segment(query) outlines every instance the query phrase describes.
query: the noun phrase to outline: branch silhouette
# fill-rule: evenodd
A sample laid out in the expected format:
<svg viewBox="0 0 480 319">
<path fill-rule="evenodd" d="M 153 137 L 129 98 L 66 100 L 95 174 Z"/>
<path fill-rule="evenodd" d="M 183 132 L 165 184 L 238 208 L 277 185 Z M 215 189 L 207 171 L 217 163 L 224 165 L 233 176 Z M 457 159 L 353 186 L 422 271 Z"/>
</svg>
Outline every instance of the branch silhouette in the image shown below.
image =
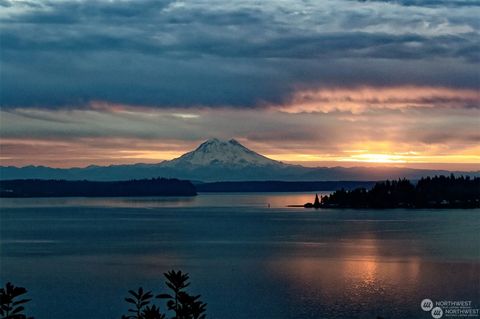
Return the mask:
<svg viewBox="0 0 480 319">
<path fill-rule="evenodd" d="M 33 319 L 33 317 L 27 317 L 24 313 L 25 309 L 24 305 L 32 299 L 22 299 L 18 300 L 19 297 L 27 293 L 26 289 L 22 287 L 16 287 L 11 282 L 7 282 L 4 288 L 0 288 L 0 314 L 2 319 Z"/>
<path fill-rule="evenodd" d="M 166 309 L 175 315 L 170 319 L 206 319 L 206 306 L 208 305 L 200 300 L 201 295 L 191 295 L 184 290 L 190 285 L 188 273 L 183 273 L 179 271 L 172 270 L 164 273 L 166 279 L 165 283 L 172 293 L 162 293 L 157 295 L 154 299 L 166 300 Z M 129 291 L 130 297 L 125 298 L 125 301 L 133 306 L 128 310 L 129 314 L 122 316 L 122 319 L 167 319 L 167 314 L 161 312 L 160 307 L 155 305 L 151 305 L 153 296 L 151 291 L 144 292 L 141 286 L 136 292 L 132 290 Z"/>
</svg>

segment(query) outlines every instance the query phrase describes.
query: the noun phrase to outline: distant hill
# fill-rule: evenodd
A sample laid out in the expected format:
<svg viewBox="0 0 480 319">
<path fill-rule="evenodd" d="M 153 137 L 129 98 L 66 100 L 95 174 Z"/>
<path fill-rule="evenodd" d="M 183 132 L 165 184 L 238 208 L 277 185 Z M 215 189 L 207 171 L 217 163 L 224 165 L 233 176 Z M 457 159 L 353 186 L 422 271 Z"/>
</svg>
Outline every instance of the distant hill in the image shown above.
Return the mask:
<svg viewBox="0 0 480 319">
<path fill-rule="evenodd" d="M 198 192 L 295 192 L 318 191 L 331 191 L 341 189 L 349 190 L 361 187 L 368 189 L 375 185 L 375 182 L 361 181 L 328 181 L 312 182 L 308 181 L 304 182 L 286 181 L 239 181 L 235 182 L 222 182 L 200 183 L 195 185 Z"/>
<path fill-rule="evenodd" d="M 4 166 L 0 167 L 0 179 L 4 180 L 19 179 L 52 179 L 109 181 L 150 178 L 155 177 L 176 178 L 209 182 L 218 181 L 261 181 L 272 180 L 295 181 L 371 181 L 402 178 L 417 180 L 424 176 L 448 175 L 452 172 L 443 170 L 434 170 L 388 167 L 354 167 L 350 168 L 340 167 L 327 168 L 323 167 L 313 168 L 287 164 L 270 159 L 247 148 L 235 140 L 224 141 L 217 139 L 209 139 L 194 150 L 172 160 L 154 164 L 113 165 L 109 166 L 92 166 L 81 168 L 60 169 L 41 166 L 30 166 L 22 167 Z M 475 172 L 453 172 L 457 175 L 480 176 L 480 171 Z"/>
<path fill-rule="evenodd" d="M 192 183 L 175 179 L 169 179 L 157 178 L 153 179 L 102 182 L 96 181 L 77 181 L 55 180 L 37 180 L 33 179 L 27 180 L 16 180 L 0 181 L 0 197 L 74 197 L 78 196 L 85 197 L 107 197 L 126 196 L 130 197 L 137 196 L 196 196 L 196 190 Z"/>
</svg>

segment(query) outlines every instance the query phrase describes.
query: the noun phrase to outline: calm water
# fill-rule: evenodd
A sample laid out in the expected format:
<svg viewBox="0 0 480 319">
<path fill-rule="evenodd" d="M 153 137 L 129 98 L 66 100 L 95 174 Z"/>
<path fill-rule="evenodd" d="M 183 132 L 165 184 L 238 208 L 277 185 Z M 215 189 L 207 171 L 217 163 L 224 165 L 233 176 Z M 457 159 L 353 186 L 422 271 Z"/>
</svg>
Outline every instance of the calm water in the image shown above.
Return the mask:
<svg viewBox="0 0 480 319">
<path fill-rule="evenodd" d="M 208 318 L 296 318 L 300 319 L 335 318 L 431 318 L 430 314 L 421 311 L 419 304 L 424 297 L 436 300 L 469 300 L 479 309 L 480 297 L 480 210 L 306 210 L 302 208 L 285 208 L 289 204 L 302 204 L 313 199 L 311 194 L 240 194 L 222 195 L 208 194 L 194 198 L 46 199 L 1 199 L 0 204 L 0 278 L 3 283 L 8 280 L 28 288 L 32 301 L 28 308 L 37 319 L 118 318 L 128 309 L 123 301 L 127 290 L 141 285 L 158 293 L 163 285 L 162 272 L 174 268 L 189 272 L 192 280 L 191 292 L 201 294 L 208 305 Z"/>
</svg>

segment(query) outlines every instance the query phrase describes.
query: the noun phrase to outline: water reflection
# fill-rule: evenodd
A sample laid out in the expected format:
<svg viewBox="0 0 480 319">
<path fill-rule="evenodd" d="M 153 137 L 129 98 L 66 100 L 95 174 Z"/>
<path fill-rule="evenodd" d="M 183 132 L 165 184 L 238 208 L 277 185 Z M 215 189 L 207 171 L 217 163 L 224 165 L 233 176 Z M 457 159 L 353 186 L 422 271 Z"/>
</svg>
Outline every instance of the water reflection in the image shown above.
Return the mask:
<svg viewBox="0 0 480 319">
<path fill-rule="evenodd" d="M 287 205 L 303 204 L 314 199 L 315 193 L 202 193 L 197 196 L 189 197 L 110 197 L 88 198 L 79 197 L 51 198 L 0 198 L 0 207 L 5 208 L 34 207 L 64 207 L 68 206 L 81 207 L 101 207 L 124 208 L 163 208 L 196 207 L 243 207 L 286 208 Z M 318 192 L 319 195 L 327 195 L 331 192 Z"/>
<path fill-rule="evenodd" d="M 190 205 L 195 202 L 196 197 L 101 197 L 95 198 L 73 197 L 55 197 L 51 198 L 0 198 L 0 207 L 6 208 L 31 207 L 66 207 L 70 206 L 79 207 L 102 207 L 125 208 L 142 208 L 165 207 L 182 207 Z"/>
<path fill-rule="evenodd" d="M 271 260 L 268 264 L 268 269 L 276 279 L 285 281 L 296 306 L 305 318 L 319 317 L 327 313 L 332 315 L 328 318 L 375 318 L 379 316 L 391 318 L 414 318 L 419 316 L 418 304 L 422 296 L 432 296 L 440 299 L 449 296 L 463 296 L 467 299 L 477 299 L 480 293 L 478 290 L 480 278 L 479 273 L 480 267 L 478 263 L 448 262 L 429 261 L 423 257 L 395 254 L 396 246 L 404 244 L 376 237 L 371 233 L 363 233 L 355 241 L 353 250 L 351 241 L 340 241 L 331 244 L 335 247 L 335 253 L 326 255 L 318 245 L 295 245 L 295 252 L 288 253 L 288 257 Z M 474 280 L 465 286 L 465 280 Z"/>
<path fill-rule="evenodd" d="M 289 253 L 290 258 L 280 258 L 271 262 L 270 266 L 274 273 L 278 273 L 287 278 L 292 280 L 291 285 L 306 286 L 332 287 L 336 294 L 342 294 L 346 289 L 355 295 L 357 290 L 362 290 L 400 281 L 404 283 L 417 281 L 419 273 L 419 259 L 415 257 L 410 257 L 400 260 L 387 257 L 379 254 L 378 240 L 374 238 L 368 238 L 358 240 L 353 251 L 350 243 L 346 242 L 334 244 L 336 253 L 325 257 L 323 252 L 317 253 L 310 251 L 316 247 L 309 244 L 302 247 L 294 246 L 302 252 Z"/>
</svg>

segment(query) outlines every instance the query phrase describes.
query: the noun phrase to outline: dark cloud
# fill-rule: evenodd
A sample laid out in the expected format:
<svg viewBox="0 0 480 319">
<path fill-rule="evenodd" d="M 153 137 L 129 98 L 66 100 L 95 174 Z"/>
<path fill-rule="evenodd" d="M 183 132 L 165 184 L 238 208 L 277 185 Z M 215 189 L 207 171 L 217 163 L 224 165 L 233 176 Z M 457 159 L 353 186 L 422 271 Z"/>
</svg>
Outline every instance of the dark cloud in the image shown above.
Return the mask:
<svg viewBox="0 0 480 319">
<path fill-rule="evenodd" d="M 463 1 L 441 1 L 443 5 L 431 2 L 420 5 L 419 1 L 363 2 L 338 1 L 324 2 L 259 3 L 255 2 L 230 3 L 221 1 L 202 2 L 146 1 L 66 1 L 62 2 L 8 1 L 3 0 L 0 5 L 5 8 L 1 14 L 0 101 L 2 107 L 78 107 L 97 101 L 136 105 L 179 107 L 215 106 L 252 107 L 285 102 L 298 88 L 313 88 L 321 86 L 400 85 L 446 86 L 477 89 L 479 55 L 477 5 Z"/>
<path fill-rule="evenodd" d="M 353 0 L 355 1 L 367 3 L 370 2 L 375 2 L 395 4 L 399 5 L 408 6 L 434 7 L 444 6 L 451 7 L 476 7 L 480 6 L 477 0 Z"/>
</svg>

